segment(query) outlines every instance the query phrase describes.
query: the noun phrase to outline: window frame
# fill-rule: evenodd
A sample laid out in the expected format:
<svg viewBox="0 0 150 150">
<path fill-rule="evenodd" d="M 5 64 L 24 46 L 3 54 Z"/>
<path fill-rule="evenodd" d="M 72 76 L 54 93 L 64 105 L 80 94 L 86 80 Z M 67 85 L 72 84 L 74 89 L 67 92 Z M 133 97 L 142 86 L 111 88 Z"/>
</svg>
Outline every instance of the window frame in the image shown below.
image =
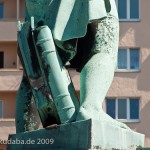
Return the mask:
<svg viewBox="0 0 150 150">
<path fill-rule="evenodd" d="M 141 118 L 140 113 L 140 101 L 141 103 L 140 97 L 132 97 L 128 98 L 122 97 L 116 98 L 112 97 L 114 98 L 110 97 L 107 97 L 106 100 L 107 101 L 107 99 L 115 99 L 115 120 L 122 122 L 132 122 L 130 123 L 135 122 L 140 122 Z M 130 119 L 130 99 L 138 99 L 139 103 L 139 107 L 138 114 L 139 118 L 137 119 Z M 127 117 L 126 119 L 118 119 L 118 103 L 119 99 L 126 99 L 127 103 L 127 107 L 126 109 L 127 115 L 126 113 Z M 107 102 L 106 103 L 106 114 L 107 112 Z"/>
<path fill-rule="evenodd" d="M 3 119 L 3 106 L 4 108 L 3 100 L 0 100 L 0 101 L 2 104 L 2 111 L 1 109 L 2 113 L 2 117 L 0 117 L 0 119 Z"/>
<path fill-rule="evenodd" d="M 140 0 L 139 1 L 139 18 L 133 19 L 134 18 L 130 18 L 130 0 L 127 0 L 127 14 L 125 15 L 127 15 L 126 19 L 120 19 L 119 17 L 119 21 L 122 22 L 137 22 L 141 21 L 140 17 L 141 19 L 140 13 L 141 15 L 141 4 Z M 116 0 L 116 5 L 118 11 L 118 0 Z"/>
<path fill-rule="evenodd" d="M 119 52 L 119 49 L 126 49 L 127 51 L 127 68 L 125 69 L 119 69 L 118 66 L 118 61 L 117 63 L 117 67 L 115 72 L 140 72 L 141 70 L 141 53 L 139 52 L 141 52 L 140 48 L 136 47 L 132 47 L 134 48 L 130 47 L 130 48 L 121 47 L 119 48 L 118 49 Z M 139 53 L 139 68 L 137 69 L 130 69 L 130 49 L 138 49 Z"/>
</svg>

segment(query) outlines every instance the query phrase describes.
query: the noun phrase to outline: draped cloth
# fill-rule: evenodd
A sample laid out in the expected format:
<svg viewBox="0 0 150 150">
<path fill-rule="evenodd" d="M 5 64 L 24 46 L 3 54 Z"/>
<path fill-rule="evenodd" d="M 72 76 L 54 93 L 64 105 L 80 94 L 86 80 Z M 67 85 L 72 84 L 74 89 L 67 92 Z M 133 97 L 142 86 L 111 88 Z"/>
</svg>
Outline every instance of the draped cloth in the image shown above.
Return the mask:
<svg viewBox="0 0 150 150">
<path fill-rule="evenodd" d="M 105 8 L 105 4 L 104 0 L 35 0 L 26 0 L 26 9 L 25 13 L 27 20 L 32 16 L 34 16 L 35 20 L 39 20 L 44 19 L 46 23 L 50 28 L 52 32 L 54 40 L 63 41 L 76 38 L 84 37 L 87 31 L 87 26 L 89 23 L 107 16 L 107 13 Z M 111 14 L 117 18 L 118 18 L 115 2 L 115 0 L 108 0 L 110 1 L 111 9 L 110 14 Z"/>
</svg>

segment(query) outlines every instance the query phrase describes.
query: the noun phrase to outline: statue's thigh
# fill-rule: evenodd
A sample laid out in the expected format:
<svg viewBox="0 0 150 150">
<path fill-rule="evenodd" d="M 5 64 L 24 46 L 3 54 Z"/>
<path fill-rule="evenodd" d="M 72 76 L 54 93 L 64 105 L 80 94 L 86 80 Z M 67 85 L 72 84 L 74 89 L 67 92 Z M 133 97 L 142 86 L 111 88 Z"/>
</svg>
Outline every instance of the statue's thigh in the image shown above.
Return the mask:
<svg viewBox="0 0 150 150">
<path fill-rule="evenodd" d="M 117 20 L 114 16 L 108 15 L 107 17 L 101 20 L 99 20 L 95 22 L 90 25 L 92 29 L 94 34 L 95 34 L 95 40 L 94 38 L 93 48 L 91 49 L 91 53 L 95 54 L 96 53 L 107 53 L 113 55 L 115 55 L 117 52 L 118 47 L 119 33 L 119 27 L 118 18 Z"/>
<path fill-rule="evenodd" d="M 115 65 L 117 61 L 118 46 L 119 36 L 119 23 L 117 18 L 108 14 L 108 16 L 107 17 L 100 20 L 93 21 L 92 23 L 88 24 L 87 32 L 85 36 L 86 37 L 80 38 L 78 44 L 78 48 L 77 53 L 79 53 L 78 56 L 80 64 L 79 72 L 80 71 L 81 71 L 85 65 L 93 56 L 94 55 L 98 53 L 103 53 L 111 55 L 111 56 L 114 60 Z"/>
</svg>

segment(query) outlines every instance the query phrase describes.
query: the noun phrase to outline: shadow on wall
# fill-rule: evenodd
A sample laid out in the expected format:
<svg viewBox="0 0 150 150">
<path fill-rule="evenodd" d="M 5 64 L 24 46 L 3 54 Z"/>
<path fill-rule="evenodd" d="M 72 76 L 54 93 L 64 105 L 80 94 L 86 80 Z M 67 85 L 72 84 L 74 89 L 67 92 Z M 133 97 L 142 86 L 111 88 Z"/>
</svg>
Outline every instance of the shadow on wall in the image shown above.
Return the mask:
<svg viewBox="0 0 150 150">
<path fill-rule="evenodd" d="M 137 86 L 138 90 L 143 91 L 150 91 L 150 55 L 143 63 L 141 69 L 142 69 L 140 74 L 139 75 L 137 79 L 138 81 Z"/>
<path fill-rule="evenodd" d="M 145 108 L 144 106 L 140 113 L 141 118 L 141 122 L 137 123 L 127 123 L 128 126 L 133 130 L 137 132 L 145 135 L 145 139 L 149 139 L 150 137 L 150 131 L 149 133 L 150 129 L 150 125 L 149 127 L 150 119 L 149 111 L 150 109 L 150 100 L 145 106 Z"/>
<path fill-rule="evenodd" d="M 136 131 L 141 133 L 145 134 L 146 138 L 150 138 L 150 124 L 149 126 L 150 120 L 150 114 L 149 116 L 150 108 L 150 98 L 149 101 L 141 111 L 141 120 L 142 120 L 140 124 L 137 126 Z"/>
<path fill-rule="evenodd" d="M 144 29 L 149 29 L 150 24 L 150 20 L 149 22 L 140 23 L 140 22 L 136 24 L 132 22 L 131 23 L 127 23 L 121 24 L 120 22 L 120 34 L 119 38 L 120 36 L 119 45 L 122 47 L 141 47 L 146 48 L 146 49 L 150 47 L 150 41 L 149 43 L 150 36 L 150 32 L 147 30 Z M 141 37 L 142 34 L 142 39 Z"/>
</svg>

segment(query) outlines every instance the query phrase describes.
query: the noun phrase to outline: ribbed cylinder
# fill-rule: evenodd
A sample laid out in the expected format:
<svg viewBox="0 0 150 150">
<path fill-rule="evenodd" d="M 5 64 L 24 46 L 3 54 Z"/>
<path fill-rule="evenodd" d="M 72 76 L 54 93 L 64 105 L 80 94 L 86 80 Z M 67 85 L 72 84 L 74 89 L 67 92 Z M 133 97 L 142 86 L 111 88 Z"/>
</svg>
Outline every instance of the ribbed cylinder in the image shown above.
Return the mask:
<svg viewBox="0 0 150 150">
<path fill-rule="evenodd" d="M 41 57 L 41 61 L 43 66 L 45 69 L 45 74 L 47 75 L 47 79 L 53 95 L 55 103 L 60 119 L 62 123 L 74 121 L 76 116 L 76 113 L 74 105 L 69 93 L 68 89 L 68 85 L 63 75 L 62 70 L 63 69 L 60 65 L 60 63 L 58 57 L 56 53 L 56 49 L 53 40 L 52 35 L 50 29 L 46 26 L 40 26 L 42 27 L 38 27 L 35 32 L 35 38 L 37 49 Z"/>
</svg>

